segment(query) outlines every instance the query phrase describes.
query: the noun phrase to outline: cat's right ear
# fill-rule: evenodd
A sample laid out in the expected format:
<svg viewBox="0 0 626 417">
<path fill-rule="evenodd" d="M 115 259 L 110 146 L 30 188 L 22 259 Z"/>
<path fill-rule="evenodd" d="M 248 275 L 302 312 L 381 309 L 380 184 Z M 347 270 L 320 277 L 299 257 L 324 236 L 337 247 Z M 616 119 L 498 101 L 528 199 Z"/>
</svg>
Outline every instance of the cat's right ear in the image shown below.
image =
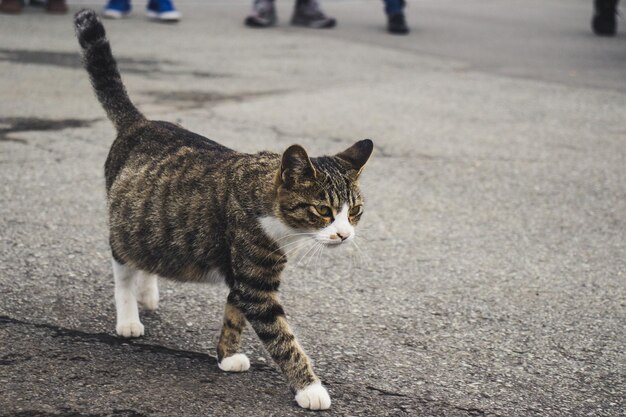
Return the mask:
<svg viewBox="0 0 626 417">
<path fill-rule="evenodd" d="M 303 147 L 299 145 L 291 145 L 283 154 L 281 164 L 280 176 L 282 183 L 288 186 L 295 181 L 310 179 L 316 178 L 317 174 L 315 169 L 307 153 Z"/>
</svg>

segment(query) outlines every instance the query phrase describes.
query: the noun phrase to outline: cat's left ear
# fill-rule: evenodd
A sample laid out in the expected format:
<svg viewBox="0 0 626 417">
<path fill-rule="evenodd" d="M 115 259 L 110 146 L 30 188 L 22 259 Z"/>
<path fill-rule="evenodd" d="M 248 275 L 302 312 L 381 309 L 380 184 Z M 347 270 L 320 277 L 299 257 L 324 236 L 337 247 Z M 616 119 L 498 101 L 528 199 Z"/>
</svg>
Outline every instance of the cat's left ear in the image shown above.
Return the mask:
<svg viewBox="0 0 626 417">
<path fill-rule="evenodd" d="M 335 156 L 349 163 L 356 172 L 356 178 L 360 175 L 365 165 L 371 156 L 373 149 L 373 142 L 369 139 L 366 139 L 359 141 L 349 148 Z"/>
</svg>

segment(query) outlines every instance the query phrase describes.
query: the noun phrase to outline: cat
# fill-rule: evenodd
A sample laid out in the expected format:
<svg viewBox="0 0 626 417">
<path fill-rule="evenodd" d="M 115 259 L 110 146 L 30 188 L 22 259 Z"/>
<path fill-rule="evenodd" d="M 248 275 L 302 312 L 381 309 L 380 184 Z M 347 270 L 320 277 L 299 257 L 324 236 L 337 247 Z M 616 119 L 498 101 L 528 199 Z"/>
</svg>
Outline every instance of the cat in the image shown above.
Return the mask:
<svg viewBox="0 0 626 417">
<path fill-rule="evenodd" d="M 106 159 L 105 172 L 117 319 L 116 332 L 120 337 L 139 337 L 145 333 L 139 318 L 138 303 L 149 310 L 158 308 L 157 277 L 196 282 L 224 281 L 229 289 L 217 351 L 219 369 L 232 372 L 247 371 L 250 366 L 249 358 L 239 352 L 241 333 L 248 322 L 284 374 L 299 406 L 311 409 L 328 409 L 331 403 L 329 394 L 313 370 L 310 361 L 291 331 L 278 297 L 278 290 L 290 247 L 307 244 L 336 247 L 354 239 L 356 226 L 363 213 L 363 198 L 358 186 L 358 179 L 373 150 L 373 142 L 366 138 L 337 155 L 310 158 L 303 147 L 293 144 L 281 154 L 262 152 L 255 154 L 240 153 L 169 122 L 147 120 L 131 102 L 126 92 L 102 24 L 93 10 L 82 10 L 76 14 L 74 24 L 83 53 L 83 61 L 98 99 L 117 130 L 117 136 Z"/>
</svg>

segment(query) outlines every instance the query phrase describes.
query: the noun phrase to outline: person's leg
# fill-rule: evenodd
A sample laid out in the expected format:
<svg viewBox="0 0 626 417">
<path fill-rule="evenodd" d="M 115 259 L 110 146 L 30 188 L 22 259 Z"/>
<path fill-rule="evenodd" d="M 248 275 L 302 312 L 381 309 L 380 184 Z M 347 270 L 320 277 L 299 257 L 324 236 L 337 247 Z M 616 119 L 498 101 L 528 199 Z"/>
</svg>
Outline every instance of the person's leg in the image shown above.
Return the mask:
<svg viewBox="0 0 626 417">
<path fill-rule="evenodd" d="M 22 8 L 23 8 L 22 4 L 20 0 L 2 0 L 0 3 L 0 13 L 9 14 L 18 14 L 22 12 Z"/>
<path fill-rule="evenodd" d="M 277 19 L 276 11 L 274 5 L 274 0 L 254 0 L 251 14 L 245 18 L 244 24 L 249 27 L 258 28 L 266 28 L 276 25 Z"/>
<path fill-rule="evenodd" d="M 407 25 L 404 13 L 405 1 L 403 0 L 384 0 L 385 6 L 385 12 L 387 16 L 388 22 L 387 28 L 389 33 L 396 34 L 409 34 L 409 29 Z"/>
<path fill-rule="evenodd" d="M 121 18 L 129 14 L 131 10 L 131 4 L 130 0 L 109 0 L 103 12 L 103 16 L 106 18 L 117 19 Z"/>
<path fill-rule="evenodd" d="M 292 25 L 300 26 L 319 29 L 327 28 L 331 28 L 336 25 L 336 21 L 334 18 L 326 16 L 322 11 L 320 6 L 317 0 L 296 0 L 293 14 L 291 22 Z"/>
<path fill-rule="evenodd" d="M 46 7 L 46 11 L 47 13 L 56 14 L 63 14 L 67 13 L 68 9 L 67 5 L 65 0 L 48 0 Z"/>
<path fill-rule="evenodd" d="M 172 0 L 149 0 L 146 13 L 149 18 L 165 22 L 178 22 L 181 18 L 181 14 L 175 7 Z"/>
<path fill-rule="evenodd" d="M 594 15 L 592 19 L 592 28 L 595 34 L 601 36 L 615 36 L 617 29 L 617 10 L 618 0 L 594 0 Z"/>
</svg>

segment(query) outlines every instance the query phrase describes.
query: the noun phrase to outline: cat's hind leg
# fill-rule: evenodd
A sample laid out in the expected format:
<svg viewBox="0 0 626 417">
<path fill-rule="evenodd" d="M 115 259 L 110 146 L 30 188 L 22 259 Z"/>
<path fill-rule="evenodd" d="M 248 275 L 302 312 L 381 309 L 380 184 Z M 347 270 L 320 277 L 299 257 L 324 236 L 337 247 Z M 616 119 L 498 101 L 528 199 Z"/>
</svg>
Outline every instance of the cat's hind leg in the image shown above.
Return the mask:
<svg viewBox="0 0 626 417">
<path fill-rule="evenodd" d="M 143 271 L 138 271 L 136 275 L 136 294 L 137 300 L 141 305 L 141 306 L 147 310 L 156 310 L 158 307 L 159 298 L 158 279 L 157 275 L 148 273 Z"/>
<path fill-rule="evenodd" d="M 218 367 L 224 371 L 231 372 L 239 372 L 248 371 L 250 364 L 248 357 L 244 354 L 238 353 L 240 346 L 241 334 L 246 325 L 246 320 L 242 312 L 231 304 L 227 303 L 225 308 L 224 319 L 217 350 L 218 356 Z"/>
<path fill-rule="evenodd" d="M 144 335 L 144 327 L 139 318 L 137 300 L 134 290 L 134 284 L 138 271 L 131 267 L 120 263 L 115 260 L 112 260 L 115 284 L 115 298 L 117 318 L 116 332 L 120 336 L 128 338 L 133 337 L 138 337 Z"/>
</svg>

